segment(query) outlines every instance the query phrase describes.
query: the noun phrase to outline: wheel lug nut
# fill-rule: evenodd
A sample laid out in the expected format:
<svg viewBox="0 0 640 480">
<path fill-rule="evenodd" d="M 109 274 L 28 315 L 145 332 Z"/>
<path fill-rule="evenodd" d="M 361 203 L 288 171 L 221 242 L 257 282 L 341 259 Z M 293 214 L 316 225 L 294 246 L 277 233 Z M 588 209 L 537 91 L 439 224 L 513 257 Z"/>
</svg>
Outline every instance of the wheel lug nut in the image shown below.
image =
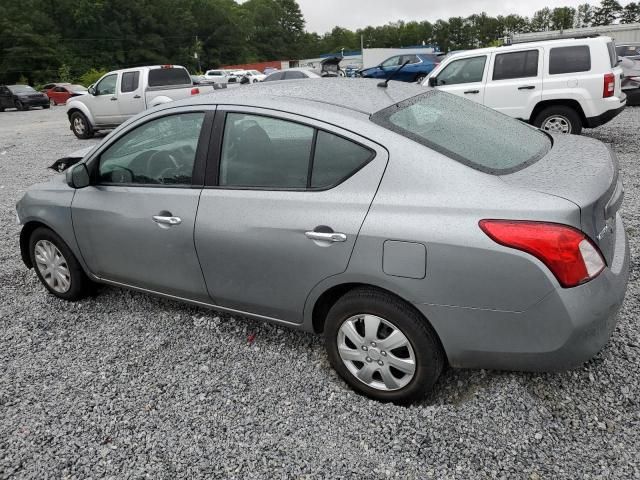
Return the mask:
<svg viewBox="0 0 640 480">
<path fill-rule="evenodd" d="M 366 361 L 370 363 L 372 360 L 370 357 L 366 357 Z"/>
<path fill-rule="evenodd" d="M 369 350 L 368 349 L 368 347 L 366 346 L 362 346 L 362 350 L 365 351 Z"/>
<path fill-rule="evenodd" d="M 374 347 L 376 347 L 376 342 L 371 342 L 371 346 Z"/>
<path fill-rule="evenodd" d="M 384 351 L 382 351 L 381 354 L 383 356 L 387 356 L 387 353 Z"/>
<path fill-rule="evenodd" d="M 382 360 L 379 360 L 378 363 L 380 366 L 383 366 L 384 364 Z"/>
</svg>

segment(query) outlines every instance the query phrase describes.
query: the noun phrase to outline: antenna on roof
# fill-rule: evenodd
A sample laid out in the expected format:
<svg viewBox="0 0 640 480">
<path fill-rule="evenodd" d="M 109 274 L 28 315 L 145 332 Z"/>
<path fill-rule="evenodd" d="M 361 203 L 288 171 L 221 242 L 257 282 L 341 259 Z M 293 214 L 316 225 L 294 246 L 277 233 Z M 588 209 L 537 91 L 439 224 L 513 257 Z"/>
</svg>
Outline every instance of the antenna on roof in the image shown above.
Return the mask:
<svg viewBox="0 0 640 480">
<path fill-rule="evenodd" d="M 394 71 L 387 77 L 385 81 L 383 81 L 377 84 L 378 87 L 383 88 L 387 88 L 388 86 L 389 81 L 393 79 L 406 65 L 410 63 L 410 60 L 406 60 L 404 64 L 401 65 L 398 69 Z"/>
</svg>

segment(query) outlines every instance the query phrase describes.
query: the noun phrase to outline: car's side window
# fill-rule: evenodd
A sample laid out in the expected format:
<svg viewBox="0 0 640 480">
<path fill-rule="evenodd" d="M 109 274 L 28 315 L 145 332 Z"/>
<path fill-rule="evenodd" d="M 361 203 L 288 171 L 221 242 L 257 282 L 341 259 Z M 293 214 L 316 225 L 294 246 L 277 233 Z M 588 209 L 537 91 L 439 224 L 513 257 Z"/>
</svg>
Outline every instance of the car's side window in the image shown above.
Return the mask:
<svg viewBox="0 0 640 480">
<path fill-rule="evenodd" d="M 479 82 L 482 81 L 487 56 L 482 56 L 474 57 L 455 60 L 445 67 L 437 76 L 437 85 L 440 86 Z"/>
<path fill-rule="evenodd" d="M 265 80 L 266 81 L 278 81 L 283 79 L 284 75 L 285 72 L 277 72 L 269 75 Z"/>
<path fill-rule="evenodd" d="M 575 46 L 551 48 L 549 56 L 549 75 L 582 72 L 591 70 L 591 59 L 589 46 Z"/>
<path fill-rule="evenodd" d="M 146 123 L 121 137 L 100 156 L 97 178 L 98 184 L 121 185 L 191 185 L 194 162 L 201 129 L 205 113 L 198 112 L 169 115 Z"/>
<path fill-rule="evenodd" d="M 420 62 L 420 59 L 415 55 L 403 55 L 401 59 L 400 64 L 401 65 L 408 61 L 410 65 L 411 64 L 416 64 Z"/>
<path fill-rule="evenodd" d="M 122 74 L 121 87 L 121 92 L 123 93 L 132 92 L 138 89 L 140 71 L 134 71 L 132 72 L 126 72 Z"/>
<path fill-rule="evenodd" d="M 401 58 L 400 56 L 396 56 L 388 59 L 382 63 L 382 67 L 389 67 L 398 66 Z"/>
<path fill-rule="evenodd" d="M 97 84 L 95 88 L 97 96 L 102 95 L 111 95 L 115 94 L 116 90 L 117 78 L 117 74 L 112 74 L 105 77 Z"/>
<path fill-rule="evenodd" d="M 371 160 L 374 154 L 371 150 L 344 138 L 322 131 L 318 132 L 312 171 L 311 184 L 311 188 L 325 188 L 339 183 L 346 178 L 350 176 Z"/>
<path fill-rule="evenodd" d="M 492 80 L 499 80 L 523 78 L 538 77 L 538 66 L 539 54 L 538 50 L 531 50 L 527 51 L 515 52 L 496 55 Z"/>
<path fill-rule="evenodd" d="M 220 164 L 219 181 L 220 186 L 286 188 L 298 189 L 306 187 L 314 134 L 313 128 L 292 122 L 269 117 L 237 113 L 228 113 L 226 119 Z"/>
</svg>

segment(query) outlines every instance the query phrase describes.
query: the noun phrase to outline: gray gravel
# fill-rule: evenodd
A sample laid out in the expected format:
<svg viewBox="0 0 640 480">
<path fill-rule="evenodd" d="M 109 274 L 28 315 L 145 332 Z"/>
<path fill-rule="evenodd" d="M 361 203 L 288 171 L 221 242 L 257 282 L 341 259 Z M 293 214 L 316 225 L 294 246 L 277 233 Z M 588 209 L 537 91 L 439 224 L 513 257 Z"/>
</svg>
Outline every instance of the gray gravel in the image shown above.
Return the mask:
<svg viewBox="0 0 640 480">
<path fill-rule="evenodd" d="M 587 134 L 614 144 L 624 172 L 626 191 L 624 214 L 634 257 L 630 288 L 612 341 L 596 358 L 577 370 L 556 374 L 534 374 L 447 370 L 433 395 L 408 408 L 380 404 L 352 393 L 329 367 L 320 338 L 114 288 L 102 288 L 95 298 L 72 305 L 50 296 L 20 261 L 13 207 L 27 186 L 55 175 L 44 168 L 55 159 L 90 142 L 76 140 L 68 129 L 63 106 L 46 111 L 0 113 L 0 299 L 0 478 L 315 478 L 640 478 L 639 336 L 640 242 L 640 108 L 628 108 L 618 119 Z"/>
</svg>

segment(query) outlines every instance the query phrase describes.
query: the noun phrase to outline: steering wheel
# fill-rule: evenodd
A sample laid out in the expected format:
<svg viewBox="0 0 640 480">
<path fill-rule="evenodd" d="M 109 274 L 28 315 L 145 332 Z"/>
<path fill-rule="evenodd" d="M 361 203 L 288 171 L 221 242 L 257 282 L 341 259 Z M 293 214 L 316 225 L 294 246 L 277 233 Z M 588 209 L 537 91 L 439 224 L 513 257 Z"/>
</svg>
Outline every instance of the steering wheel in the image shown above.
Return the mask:
<svg viewBox="0 0 640 480">
<path fill-rule="evenodd" d="M 158 151 L 151 155 L 147 161 L 147 172 L 149 172 L 149 177 L 158 180 L 159 183 L 164 183 L 163 180 L 168 172 L 175 171 L 179 171 L 180 165 L 173 154 L 167 151 Z"/>
</svg>

